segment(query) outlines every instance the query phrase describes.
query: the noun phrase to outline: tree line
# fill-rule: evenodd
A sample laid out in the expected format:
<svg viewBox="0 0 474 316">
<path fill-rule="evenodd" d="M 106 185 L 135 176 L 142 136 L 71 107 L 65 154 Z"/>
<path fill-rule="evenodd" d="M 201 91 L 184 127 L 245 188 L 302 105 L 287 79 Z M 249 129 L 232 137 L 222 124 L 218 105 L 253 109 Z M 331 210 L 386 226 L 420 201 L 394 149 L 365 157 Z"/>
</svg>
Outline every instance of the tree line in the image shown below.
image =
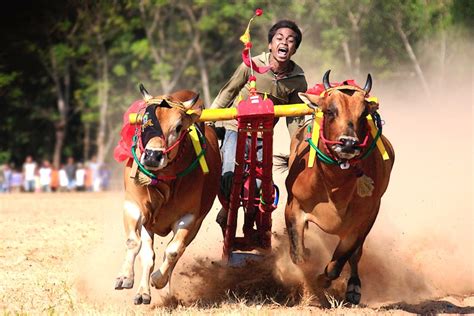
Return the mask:
<svg viewBox="0 0 474 316">
<path fill-rule="evenodd" d="M 246 0 L 225 2 L 217 0 L 150 0 L 66 1 L 39 0 L 13 2 L 10 9 L 2 10 L 0 35 L 3 44 L 0 53 L 0 162 L 13 161 L 19 163 L 29 154 L 51 159 L 56 166 L 67 156 L 80 157 L 85 160 L 96 154 L 99 162 L 110 159 L 110 153 L 118 139 L 124 110 L 138 97 L 137 83 L 143 82 L 152 94 L 165 94 L 177 89 L 192 89 L 200 92 L 205 104 L 209 104 L 239 63 L 242 45 L 238 40 L 255 8 L 263 8 L 265 14 L 252 24 L 253 52 L 267 50 L 266 33 L 273 23 L 284 18 L 295 20 L 303 31 L 303 43 L 296 55 L 319 74 L 330 68 L 349 76 L 358 76 L 368 68 L 386 81 L 409 74 L 415 76 L 424 91 L 428 92 L 436 82 L 426 76 L 425 66 L 434 61 L 442 74 L 456 50 L 465 49 L 454 45 L 453 38 L 472 35 L 474 28 L 474 2 L 469 0 L 414 0 L 408 1 L 344 0 L 268 0 L 264 1 Z"/>
</svg>

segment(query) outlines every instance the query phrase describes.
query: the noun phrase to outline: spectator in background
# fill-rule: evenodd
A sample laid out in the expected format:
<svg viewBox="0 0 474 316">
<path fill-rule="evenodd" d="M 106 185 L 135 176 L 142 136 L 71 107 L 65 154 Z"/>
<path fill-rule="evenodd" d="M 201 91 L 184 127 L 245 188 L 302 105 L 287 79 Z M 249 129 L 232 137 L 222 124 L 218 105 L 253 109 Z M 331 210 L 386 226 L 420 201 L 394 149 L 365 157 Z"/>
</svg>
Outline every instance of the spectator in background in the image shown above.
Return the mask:
<svg viewBox="0 0 474 316">
<path fill-rule="evenodd" d="M 88 164 L 88 168 L 90 171 L 91 178 L 92 182 L 92 189 L 95 193 L 96 192 L 100 191 L 100 180 L 99 171 L 100 165 L 97 161 L 97 157 L 98 156 L 94 155 Z"/>
<path fill-rule="evenodd" d="M 5 164 L 2 164 L 0 167 L 0 192 L 5 192 L 4 185 L 5 187 L 5 181 L 6 181 L 4 172 Z"/>
<path fill-rule="evenodd" d="M 75 182 L 76 190 L 79 191 L 84 191 L 85 189 L 85 175 L 86 171 L 82 163 L 78 163 L 77 166 L 75 174 Z"/>
<path fill-rule="evenodd" d="M 24 184 L 23 174 L 20 170 L 14 169 L 13 169 L 11 177 L 11 181 L 10 185 L 11 191 L 12 192 L 16 193 L 21 192 L 21 189 Z"/>
<path fill-rule="evenodd" d="M 6 182 L 4 172 L 5 164 L 2 164 L 0 167 L 0 192 L 5 192 L 4 190 L 5 180 Z"/>
<path fill-rule="evenodd" d="M 101 189 L 105 191 L 109 189 L 111 174 L 111 172 L 107 165 L 105 163 L 103 164 L 102 164 L 99 170 L 99 174 L 101 185 Z"/>
<path fill-rule="evenodd" d="M 39 184 L 42 192 L 51 192 L 51 183 L 52 169 L 49 161 L 48 160 L 44 160 L 39 170 Z"/>
<path fill-rule="evenodd" d="M 0 186 L 0 192 L 10 192 L 11 183 L 12 173 L 12 168 L 9 164 L 5 163 L 2 167 L 0 171 L 1 176 L 3 176 L 3 184 L 1 188 Z"/>
<path fill-rule="evenodd" d="M 93 190 L 93 176 L 91 168 L 90 169 L 89 164 L 87 164 L 85 170 L 85 190 L 88 192 L 92 192 Z"/>
<path fill-rule="evenodd" d="M 59 170 L 59 190 L 60 192 L 64 192 L 68 191 L 68 187 L 69 181 L 64 165 L 61 165 L 60 169 Z"/>
<path fill-rule="evenodd" d="M 56 164 L 52 167 L 51 176 L 51 184 L 50 186 L 52 191 L 54 192 L 58 191 L 59 187 L 59 171 Z"/>
<path fill-rule="evenodd" d="M 66 166 L 64 167 L 68 180 L 68 189 L 69 191 L 73 191 L 75 189 L 76 185 L 75 181 L 76 179 L 76 168 L 75 164 L 74 159 L 73 157 L 68 157 Z"/>
<path fill-rule="evenodd" d="M 35 177 L 37 169 L 37 166 L 35 161 L 34 163 L 32 156 L 28 155 L 25 160 L 24 164 L 23 165 L 23 173 L 24 187 L 26 192 L 34 192 L 35 190 Z"/>
</svg>

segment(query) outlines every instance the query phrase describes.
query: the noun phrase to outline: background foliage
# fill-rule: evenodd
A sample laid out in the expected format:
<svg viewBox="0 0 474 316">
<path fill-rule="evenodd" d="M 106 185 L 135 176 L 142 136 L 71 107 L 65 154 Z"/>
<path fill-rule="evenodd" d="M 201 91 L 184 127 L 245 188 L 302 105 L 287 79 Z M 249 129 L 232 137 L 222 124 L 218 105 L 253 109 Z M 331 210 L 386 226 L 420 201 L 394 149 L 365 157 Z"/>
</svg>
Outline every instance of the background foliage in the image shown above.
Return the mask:
<svg viewBox="0 0 474 316">
<path fill-rule="evenodd" d="M 450 60 L 462 52 L 472 55 L 472 43 L 459 44 L 455 40 L 463 37 L 472 38 L 474 27 L 474 3 L 469 0 L 387 0 L 383 1 L 367 0 L 326 0 L 264 1 L 248 0 L 224 2 L 216 0 L 167 1 L 163 0 L 121 1 L 38 0 L 11 2 L 11 9 L 2 10 L 0 34 L 2 43 L 0 54 L 0 162 L 12 161 L 19 166 L 26 155 L 31 154 L 37 159 L 49 158 L 59 165 L 69 154 L 83 161 L 96 153 L 100 161 L 109 160 L 119 132 L 122 112 L 139 96 L 137 85 L 142 81 L 152 94 L 162 94 L 181 88 L 198 90 L 208 105 L 240 62 L 241 44 L 238 40 L 255 8 L 264 8 L 264 15 L 253 23 L 254 54 L 266 49 L 267 31 L 274 22 L 284 18 L 295 20 L 303 31 L 303 42 L 295 58 L 304 67 L 310 85 L 316 84 L 324 70 L 331 68 L 342 79 L 353 77 L 363 80 L 367 71 L 377 74 L 377 79 L 388 84 L 399 78 L 416 77 L 426 92 L 441 85 L 439 77 L 429 77 L 427 65 L 435 65 L 441 75 L 450 65 Z"/>
</svg>

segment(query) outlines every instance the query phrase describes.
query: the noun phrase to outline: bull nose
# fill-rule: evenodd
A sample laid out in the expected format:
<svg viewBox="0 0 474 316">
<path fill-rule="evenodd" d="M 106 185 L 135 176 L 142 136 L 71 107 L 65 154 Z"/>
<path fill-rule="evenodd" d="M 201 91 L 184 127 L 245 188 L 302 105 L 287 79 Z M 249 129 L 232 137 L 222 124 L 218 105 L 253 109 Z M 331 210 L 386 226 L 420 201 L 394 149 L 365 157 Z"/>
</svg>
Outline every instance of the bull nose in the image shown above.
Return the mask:
<svg viewBox="0 0 474 316">
<path fill-rule="evenodd" d="M 352 153 L 355 151 L 358 144 L 359 143 L 357 139 L 353 137 L 342 137 L 338 140 L 341 142 L 342 142 L 341 149 L 342 152 L 348 153 Z"/>
<path fill-rule="evenodd" d="M 145 149 L 145 153 L 144 160 L 145 164 L 149 166 L 158 166 L 163 157 L 163 151 L 159 150 L 155 150 Z"/>
</svg>

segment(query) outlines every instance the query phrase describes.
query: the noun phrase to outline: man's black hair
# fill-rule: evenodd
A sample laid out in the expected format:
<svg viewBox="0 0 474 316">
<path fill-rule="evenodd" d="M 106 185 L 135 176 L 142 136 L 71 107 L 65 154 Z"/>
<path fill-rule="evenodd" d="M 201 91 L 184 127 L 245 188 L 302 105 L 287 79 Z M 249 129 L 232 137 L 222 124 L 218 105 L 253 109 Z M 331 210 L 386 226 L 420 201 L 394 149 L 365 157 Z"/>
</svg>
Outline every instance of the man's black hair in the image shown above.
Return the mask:
<svg viewBox="0 0 474 316">
<path fill-rule="evenodd" d="M 295 37 L 296 43 L 295 47 L 297 50 L 302 40 L 302 35 L 301 31 L 295 22 L 294 22 L 290 20 L 280 20 L 275 24 L 271 27 L 268 33 L 268 43 L 270 43 L 278 29 L 284 28 L 288 28 L 292 30 L 296 33 L 296 39 Z"/>
</svg>

